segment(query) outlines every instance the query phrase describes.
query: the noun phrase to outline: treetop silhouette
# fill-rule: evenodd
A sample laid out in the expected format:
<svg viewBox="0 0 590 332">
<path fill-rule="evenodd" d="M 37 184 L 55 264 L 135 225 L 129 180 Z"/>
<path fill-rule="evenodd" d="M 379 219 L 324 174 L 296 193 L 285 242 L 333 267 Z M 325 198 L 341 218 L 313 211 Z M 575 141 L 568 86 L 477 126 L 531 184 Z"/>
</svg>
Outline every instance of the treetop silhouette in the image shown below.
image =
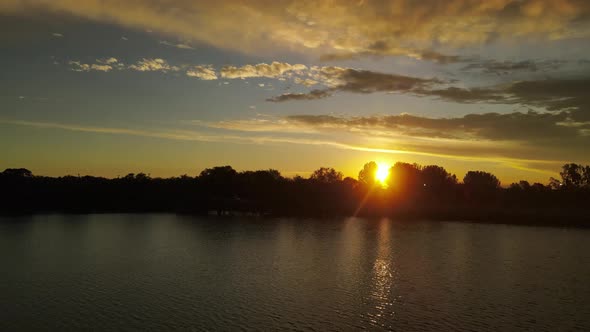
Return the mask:
<svg viewBox="0 0 590 332">
<path fill-rule="evenodd" d="M 230 165 L 207 168 L 194 177 L 187 175 L 169 178 L 153 178 L 144 173 L 131 174 L 113 179 L 89 176 L 71 176 L 55 177 L 35 176 L 30 170 L 9 168 L 0 173 L 0 212 L 5 213 L 70 212 L 159 212 L 275 215 L 280 216 L 399 216 L 407 218 L 463 219 L 522 218 L 536 219 L 556 216 L 589 220 L 590 213 L 590 166 L 567 163 L 562 168 L 559 180 L 551 178 L 548 185 L 521 181 L 502 188 L 497 177 L 490 173 L 481 171 L 469 171 L 460 183 L 455 175 L 436 165 L 421 165 L 398 162 L 390 168 L 386 186 L 376 181 L 377 163 L 370 161 L 359 171 L 358 180 L 348 177 L 333 168 L 322 167 L 312 172 L 309 178 L 299 177 L 285 178 L 275 169 L 236 172 Z"/>
</svg>

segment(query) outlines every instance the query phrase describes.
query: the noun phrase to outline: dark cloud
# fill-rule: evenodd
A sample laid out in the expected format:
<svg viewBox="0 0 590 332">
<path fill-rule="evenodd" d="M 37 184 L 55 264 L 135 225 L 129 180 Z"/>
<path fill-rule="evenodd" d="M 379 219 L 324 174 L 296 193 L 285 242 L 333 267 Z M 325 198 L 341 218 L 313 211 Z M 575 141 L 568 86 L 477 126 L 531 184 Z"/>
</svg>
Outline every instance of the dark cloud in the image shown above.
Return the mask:
<svg viewBox="0 0 590 332">
<path fill-rule="evenodd" d="M 545 108 L 549 111 L 558 112 L 565 110 L 569 111 L 572 122 L 590 122 L 590 78 L 562 80 L 551 79 L 535 81 L 523 81 L 512 84 L 506 91 L 516 97 L 519 103 L 524 104 L 532 105 Z"/>
<path fill-rule="evenodd" d="M 542 72 L 556 70 L 566 63 L 566 61 L 558 60 L 545 60 L 537 61 L 533 60 L 511 61 L 481 60 L 483 61 L 474 61 L 463 67 L 462 69 L 466 71 L 478 71 L 489 74 L 502 75 L 507 75 L 516 72 Z"/>
<path fill-rule="evenodd" d="M 366 47 L 363 51 L 350 52 L 332 53 L 324 54 L 320 56 L 320 61 L 333 61 L 352 60 L 359 59 L 363 57 L 403 56 L 405 56 L 416 59 L 429 61 L 441 64 L 447 64 L 461 62 L 466 60 L 466 58 L 456 55 L 448 55 L 437 52 L 433 50 L 422 50 L 407 48 L 401 48 L 388 43 L 384 41 L 378 41 Z"/>
<path fill-rule="evenodd" d="M 436 78 L 424 78 L 339 67 L 320 67 L 314 74 L 310 74 L 311 78 L 329 87 L 322 90 L 314 90 L 308 93 L 290 93 L 267 99 L 273 102 L 280 102 L 292 100 L 313 100 L 329 97 L 334 92 L 341 91 L 365 94 L 379 92 L 388 92 L 407 93 L 423 97 L 435 97 L 445 100 L 460 103 L 480 103 L 518 105 L 539 107 L 551 112 L 557 112 L 568 111 L 573 122 L 585 122 L 590 121 L 590 77 L 572 79 L 550 78 L 540 80 L 518 81 L 512 83 L 483 87 L 476 87 L 468 88 L 453 86 L 443 86 L 447 83 Z M 539 68 L 531 62 L 526 63 L 496 64 L 494 68 L 499 70 L 506 67 L 517 68 Z"/>
<path fill-rule="evenodd" d="M 497 113 L 471 114 L 456 118 L 430 118 L 406 114 L 383 116 L 359 117 L 341 117 L 326 115 L 300 115 L 288 116 L 288 120 L 297 123 L 310 126 L 337 127 L 348 129 L 359 129 L 385 131 L 404 135 L 437 138 L 470 139 L 480 139 L 504 141 L 516 141 L 529 142 L 575 140 L 583 139 L 590 144 L 590 137 L 584 134 L 583 129 L 590 129 L 590 123 L 572 126 L 570 112 L 544 113 L 530 111 L 526 113 L 518 112 L 503 114 Z"/>
<path fill-rule="evenodd" d="M 419 53 L 419 58 L 423 60 L 433 61 L 434 62 L 442 64 L 447 64 L 461 62 L 465 60 L 466 58 L 461 56 L 455 55 L 448 55 L 440 53 L 433 51 L 426 50 Z"/>
<path fill-rule="evenodd" d="M 418 95 L 425 96 L 435 96 L 450 101 L 462 103 L 477 103 L 481 102 L 492 103 L 508 103 L 505 92 L 499 89 L 489 88 L 470 88 L 448 87 L 449 88 L 435 89 L 421 89 L 413 91 Z"/>
<path fill-rule="evenodd" d="M 267 101 L 276 102 L 281 102 L 293 100 L 313 100 L 325 98 L 331 95 L 327 90 L 313 90 L 308 93 L 288 93 L 277 96 L 267 99 Z"/>
<path fill-rule="evenodd" d="M 572 121 L 590 121 L 590 78 L 581 78 L 579 79 L 551 79 L 524 81 L 520 81 L 505 85 L 477 88 L 466 88 L 450 87 L 442 89 L 416 89 L 411 92 L 421 96 L 434 96 L 446 100 L 462 103 L 478 103 L 511 104 L 540 107 L 552 112 L 569 111 Z"/>
<path fill-rule="evenodd" d="M 588 108 L 590 105 L 590 78 L 584 78 L 580 79 L 550 79 L 531 81 L 523 81 L 517 82 L 509 86 L 505 91 L 517 97 L 520 101 L 524 103 L 546 107 L 550 110 L 557 111 L 566 108 Z"/>
<path fill-rule="evenodd" d="M 365 70 L 358 70 L 349 68 L 333 67 L 321 67 L 319 71 L 310 77 L 330 87 L 322 90 L 313 90 L 308 93 L 289 93 L 274 97 L 266 100 L 274 102 L 280 102 L 292 100 L 311 100 L 325 98 L 331 96 L 332 92 L 341 91 L 356 93 L 393 92 L 409 92 L 415 90 L 422 90 L 434 84 L 441 83 L 441 81 L 435 78 L 427 79 L 394 74 L 381 73 Z"/>
<path fill-rule="evenodd" d="M 418 88 L 423 88 L 432 84 L 442 82 L 436 79 L 426 79 L 401 75 L 380 73 L 366 70 L 361 70 L 347 69 L 337 74 L 337 78 L 343 82 L 334 88 L 338 90 L 358 93 L 387 92 L 406 92 Z"/>
</svg>

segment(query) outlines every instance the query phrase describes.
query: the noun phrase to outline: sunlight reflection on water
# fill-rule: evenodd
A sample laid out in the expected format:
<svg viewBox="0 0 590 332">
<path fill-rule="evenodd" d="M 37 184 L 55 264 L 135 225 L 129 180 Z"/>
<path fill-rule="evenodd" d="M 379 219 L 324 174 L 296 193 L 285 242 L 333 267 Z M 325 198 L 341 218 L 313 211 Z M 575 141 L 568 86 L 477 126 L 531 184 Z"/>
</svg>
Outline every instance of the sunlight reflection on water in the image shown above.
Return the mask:
<svg viewBox="0 0 590 332">
<path fill-rule="evenodd" d="M 394 326 L 390 325 L 394 318 L 395 313 L 392 308 L 395 297 L 392 291 L 394 280 L 395 268 L 391 253 L 391 234 L 390 220 L 386 219 L 382 219 L 378 222 L 377 253 L 373 267 L 373 285 L 371 295 L 375 302 L 374 309 L 377 311 L 366 313 L 371 318 L 371 322 L 381 327 L 389 328 Z"/>
</svg>

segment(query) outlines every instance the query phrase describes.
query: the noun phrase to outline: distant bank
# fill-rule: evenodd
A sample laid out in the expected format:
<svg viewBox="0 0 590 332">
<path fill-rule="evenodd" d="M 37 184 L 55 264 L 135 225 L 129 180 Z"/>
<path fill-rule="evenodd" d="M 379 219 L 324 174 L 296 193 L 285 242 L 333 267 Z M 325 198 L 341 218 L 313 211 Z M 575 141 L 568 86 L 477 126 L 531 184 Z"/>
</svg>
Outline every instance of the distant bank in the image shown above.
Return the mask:
<svg viewBox="0 0 590 332">
<path fill-rule="evenodd" d="M 391 168 L 387 183 L 376 180 L 374 163 L 367 163 L 357 179 L 343 178 L 342 174 L 330 168 L 320 168 L 308 178 L 284 178 L 277 170 L 265 170 L 238 172 L 229 166 L 214 167 L 203 171 L 196 177 L 152 178 L 142 173 L 111 179 L 89 176 L 76 176 L 52 177 L 36 176 L 26 169 L 8 169 L 0 174 L 0 215 L 43 213 L 117 213 L 166 212 L 192 214 L 322 217 L 359 216 L 366 217 L 390 217 L 409 220 L 416 219 L 444 220 L 539 225 L 590 226 L 590 166 L 564 164 L 560 180 L 551 179 L 549 185 L 521 181 L 502 188 L 495 175 L 478 171 L 469 171 L 460 183 L 455 176 L 439 166 L 422 166 L 414 164 L 398 163 Z"/>
</svg>

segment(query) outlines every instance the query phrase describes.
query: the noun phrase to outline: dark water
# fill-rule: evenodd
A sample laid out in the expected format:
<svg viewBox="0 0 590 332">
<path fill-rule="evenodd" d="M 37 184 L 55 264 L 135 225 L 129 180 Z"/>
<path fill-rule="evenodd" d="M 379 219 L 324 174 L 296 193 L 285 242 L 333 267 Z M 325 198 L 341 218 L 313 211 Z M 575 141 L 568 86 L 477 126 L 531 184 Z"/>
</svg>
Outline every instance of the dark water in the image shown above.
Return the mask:
<svg viewBox="0 0 590 332">
<path fill-rule="evenodd" d="M 395 329 L 400 331 L 421 330 L 529 330 L 533 331 L 590 330 L 590 231 L 579 229 L 522 227 L 516 226 L 350 219 L 328 221 L 285 219 L 276 220 L 195 218 L 170 215 L 101 215 L 67 216 L 56 215 L 0 219 L 0 331 L 61 330 L 317 330 Z"/>
</svg>

